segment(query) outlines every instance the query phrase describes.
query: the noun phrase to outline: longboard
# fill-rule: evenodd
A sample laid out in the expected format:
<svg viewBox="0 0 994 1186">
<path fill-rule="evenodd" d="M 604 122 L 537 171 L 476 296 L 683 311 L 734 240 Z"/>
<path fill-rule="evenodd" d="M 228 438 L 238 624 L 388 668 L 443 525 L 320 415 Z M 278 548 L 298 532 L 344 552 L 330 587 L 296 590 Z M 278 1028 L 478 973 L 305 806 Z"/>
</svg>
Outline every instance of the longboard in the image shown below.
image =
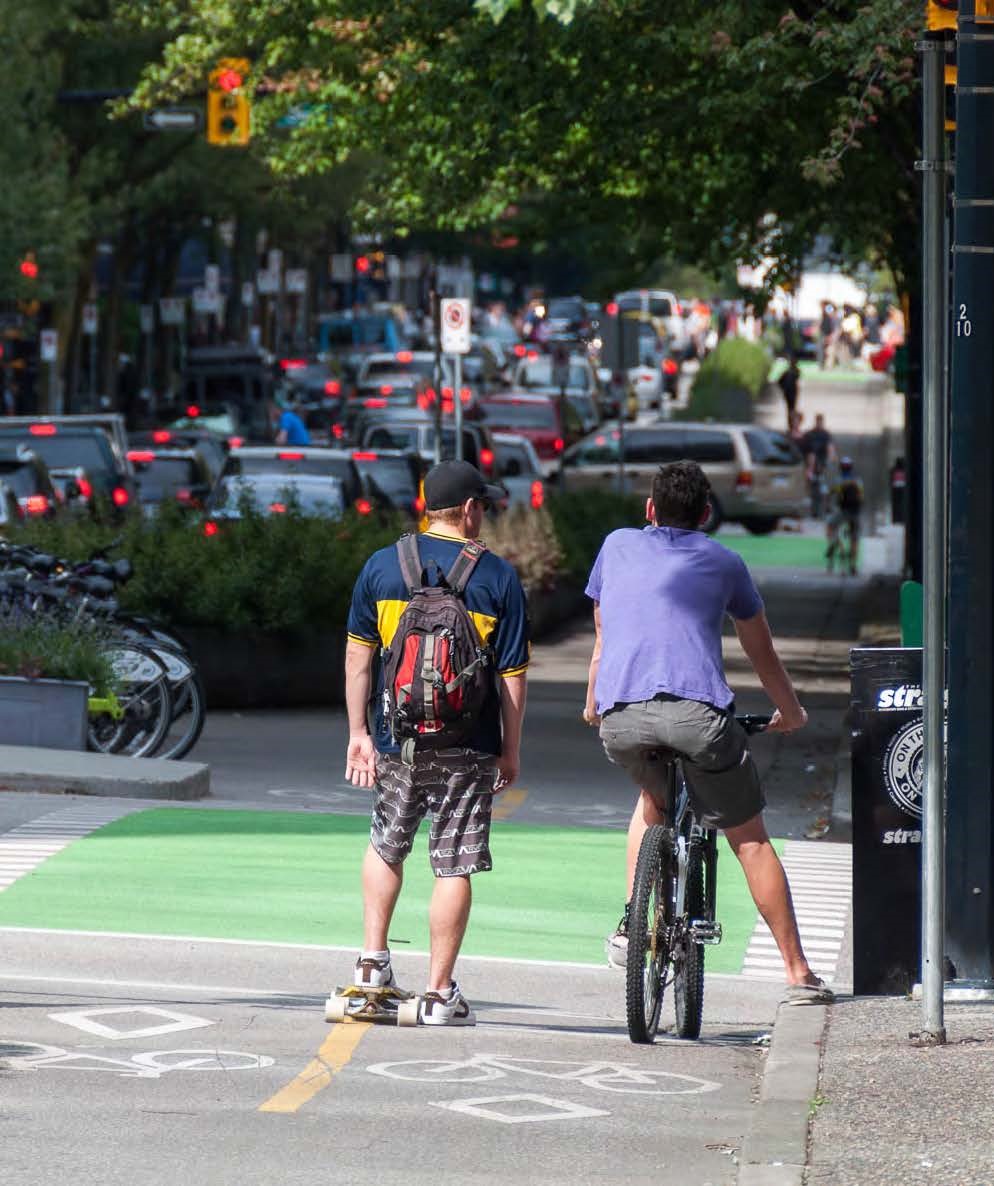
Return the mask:
<svg viewBox="0 0 994 1186">
<path fill-rule="evenodd" d="M 337 988 L 327 1000 L 325 1007 L 325 1019 L 329 1022 L 338 1022 L 350 1019 L 374 1022 L 387 1022 L 403 1026 L 413 1026 L 418 1024 L 420 1005 L 420 999 L 416 994 L 394 987 L 374 987 L 351 985 Z"/>
</svg>

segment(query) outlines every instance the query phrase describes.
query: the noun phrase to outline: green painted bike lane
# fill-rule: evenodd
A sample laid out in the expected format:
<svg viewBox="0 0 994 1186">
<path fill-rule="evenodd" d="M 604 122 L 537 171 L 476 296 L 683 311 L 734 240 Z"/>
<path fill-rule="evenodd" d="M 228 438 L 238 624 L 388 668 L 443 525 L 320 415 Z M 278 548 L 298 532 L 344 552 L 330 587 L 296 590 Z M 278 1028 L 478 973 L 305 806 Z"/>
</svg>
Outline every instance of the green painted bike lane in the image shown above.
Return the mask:
<svg viewBox="0 0 994 1186">
<path fill-rule="evenodd" d="M 79 839 L 0 893 L 0 925 L 59 929 L 248 940 L 351 947 L 361 938 L 360 864 L 369 836 L 365 816 L 188 808 L 157 808 L 133 814 Z M 492 832 L 493 872 L 474 878 L 474 906 L 463 952 L 478 956 L 603 964 L 603 938 L 617 925 L 622 899 L 625 835 L 622 831 L 494 823 Z M 707 951 L 708 970 L 738 974 L 757 917 L 737 861 L 722 840 L 718 866 L 718 915 L 725 931 L 722 944 Z M 414 951 L 428 950 L 427 905 L 433 881 L 427 858 L 427 828 L 423 828 L 405 867 L 405 886 L 391 927 L 391 944 Z"/>
</svg>

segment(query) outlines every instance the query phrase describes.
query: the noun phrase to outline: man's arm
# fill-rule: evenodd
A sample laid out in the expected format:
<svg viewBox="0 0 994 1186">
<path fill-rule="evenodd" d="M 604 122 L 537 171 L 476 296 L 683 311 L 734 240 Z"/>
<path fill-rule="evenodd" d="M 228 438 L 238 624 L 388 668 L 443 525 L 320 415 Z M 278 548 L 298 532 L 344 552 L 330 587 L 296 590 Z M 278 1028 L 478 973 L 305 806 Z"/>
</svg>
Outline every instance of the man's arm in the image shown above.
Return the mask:
<svg viewBox="0 0 994 1186">
<path fill-rule="evenodd" d="M 494 793 L 508 789 L 516 781 L 520 771 L 520 745 L 527 698 L 527 676 L 524 671 L 518 674 L 502 676 L 500 683 L 502 739 L 502 751 L 497 760 L 498 774 Z"/>
<path fill-rule="evenodd" d="M 792 684 L 776 651 L 765 612 L 761 610 L 754 617 L 743 620 L 735 620 L 735 627 L 740 643 L 776 710 L 768 731 L 790 732 L 803 727 L 807 720 L 807 714 L 799 702 Z"/>
<path fill-rule="evenodd" d="M 595 602 L 593 614 L 595 630 L 595 638 L 589 667 L 586 700 L 582 718 L 591 726 L 598 725 L 600 721 L 596 708 L 595 688 L 598 673 L 602 647 L 601 613 L 599 603 Z"/>
<path fill-rule="evenodd" d="M 349 639 L 346 646 L 345 667 L 346 684 L 345 691 L 349 730 L 349 737 L 345 778 L 357 787 L 371 788 L 375 781 L 375 747 L 369 734 L 367 720 L 367 709 L 370 696 L 372 663 L 376 648 Z"/>
</svg>

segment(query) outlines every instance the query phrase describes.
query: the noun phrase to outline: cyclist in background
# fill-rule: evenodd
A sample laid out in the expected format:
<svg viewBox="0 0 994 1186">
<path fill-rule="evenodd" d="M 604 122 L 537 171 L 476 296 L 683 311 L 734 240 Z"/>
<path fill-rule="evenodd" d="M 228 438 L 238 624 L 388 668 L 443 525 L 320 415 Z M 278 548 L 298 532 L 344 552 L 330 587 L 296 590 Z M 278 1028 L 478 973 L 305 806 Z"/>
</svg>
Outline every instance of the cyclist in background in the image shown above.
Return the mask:
<svg viewBox="0 0 994 1186">
<path fill-rule="evenodd" d="M 863 484 L 855 473 L 852 458 L 842 457 L 839 463 L 839 478 L 829 490 L 830 510 L 826 523 L 826 536 L 827 540 L 826 557 L 828 571 L 833 572 L 836 553 L 839 549 L 839 533 L 843 526 L 849 526 L 849 554 L 848 559 L 849 573 L 855 575 L 857 568 L 861 514 L 865 498 Z"/>
<path fill-rule="evenodd" d="M 644 529 L 619 529 L 606 537 L 585 590 L 594 603 L 595 643 L 590 665 L 584 720 L 597 726 L 608 758 L 628 772 L 640 789 L 628 833 L 626 907 L 617 931 L 608 940 L 608 962 L 623 967 L 626 963 L 631 892 L 638 853 L 648 827 L 665 822 L 660 807 L 666 763 L 656 760 L 661 747 L 681 753 L 692 806 L 700 824 L 721 829 L 743 868 L 752 897 L 779 947 L 788 983 L 783 1001 L 792 1004 L 827 1003 L 834 999 L 831 990 L 812 972 L 803 951 L 787 879 L 762 819 L 765 800 L 744 731 L 735 719 L 732 693 L 724 676 L 721 633 L 725 614 L 732 616 L 742 647 L 776 709 L 769 730 L 787 733 L 803 727 L 808 718 L 775 649 L 761 598 L 742 559 L 700 530 L 710 511 L 710 483 L 697 462 L 683 461 L 661 466 L 653 480 Z"/>
</svg>

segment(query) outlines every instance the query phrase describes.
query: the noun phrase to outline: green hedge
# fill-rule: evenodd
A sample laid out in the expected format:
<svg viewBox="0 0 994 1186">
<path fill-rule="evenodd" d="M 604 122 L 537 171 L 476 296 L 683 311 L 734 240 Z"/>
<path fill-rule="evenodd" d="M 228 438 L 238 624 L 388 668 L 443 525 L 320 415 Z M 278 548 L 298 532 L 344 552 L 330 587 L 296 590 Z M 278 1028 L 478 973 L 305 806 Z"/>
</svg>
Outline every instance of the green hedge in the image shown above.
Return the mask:
<svg viewBox="0 0 994 1186">
<path fill-rule="evenodd" d="M 717 347 L 702 362 L 691 389 L 688 407 L 680 410 L 675 418 L 685 420 L 748 421 L 752 419 L 752 404 L 761 394 L 768 378 L 771 362 L 770 354 L 763 345 L 737 338 L 727 338 L 718 343 Z"/>
<path fill-rule="evenodd" d="M 400 518 L 350 515 L 339 523 L 295 514 L 292 504 L 287 515 L 264 517 L 243 507 L 243 520 L 222 525 L 216 536 L 205 537 L 202 525 L 170 507 L 152 520 L 136 515 L 116 527 L 72 519 L 32 524 L 18 531 L 17 538 L 72 561 L 83 559 L 115 540 L 120 541 L 112 555 L 129 556 L 136 572 L 120 593 L 123 608 L 178 626 L 203 626 L 232 631 L 254 628 L 271 632 L 344 627 L 354 583 L 369 554 L 394 542 L 406 527 Z M 642 525 L 645 507 L 641 499 L 601 493 L 549 497 L 548 514 L 515 516 L 493 532 L 493 548 L 519 564 L 524 581 L 547 588 L 562 580 L 585 581 L 605 536 L 617 527 Z"/>
<path fill-rule="evenodd" d="M 55 615 L 40 614 L 5 618 L 0 629 L 0 675 L 80 681 L 88 683 L 98 695 L 107 695 L 115 684 L 111 664 L 104 646 L 104 633 L 99 625 L 87 622 L 67 623 L 59 621 Z"/>
</svg>

